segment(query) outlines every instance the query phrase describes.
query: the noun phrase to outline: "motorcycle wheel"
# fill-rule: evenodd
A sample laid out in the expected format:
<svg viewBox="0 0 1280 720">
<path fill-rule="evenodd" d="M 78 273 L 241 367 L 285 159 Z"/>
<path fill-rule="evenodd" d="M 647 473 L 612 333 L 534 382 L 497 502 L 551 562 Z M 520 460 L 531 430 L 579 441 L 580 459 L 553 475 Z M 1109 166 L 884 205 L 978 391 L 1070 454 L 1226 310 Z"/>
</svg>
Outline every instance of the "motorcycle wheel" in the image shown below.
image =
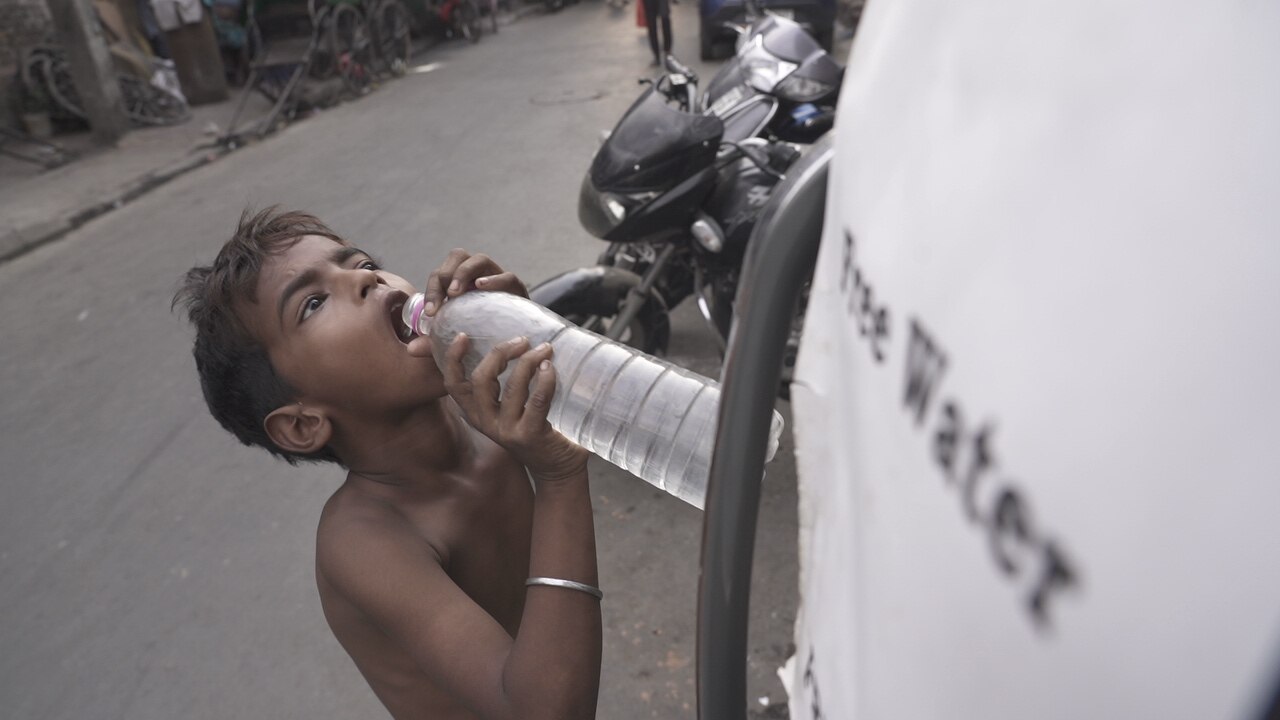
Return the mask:
<svg viewBox="0 0 1280 720">
<path fill-rule="evenodd" d="M 530 287 L 530 298 L 572 323 L 607 338 L 622 303 L 622 297 L 618 296 L 611 302 L 600 299 L 592 299 L 579 293 L 555 297 L 540 296 L 540 290 L 546 286 Z M 667 353 L 667 344 L 671 339 L 671 322 L 661 298 L 655 293 L 624 329 L 616 341 L 653 355 L 662 355 Z"/>
<path fill-rule="evenodd" d="M 636 317 L 624 328 L 618 341 L 626 345 L 650 354 L 657 354 L 662 350 L 658 346 L 656 333 L 646 325 L 642 318 Z M 612 329 L 613 317 L 566 315 L 566 318 L 575 324 L 586 328 L 601 335 L 605 335 Z"/>
</svg>

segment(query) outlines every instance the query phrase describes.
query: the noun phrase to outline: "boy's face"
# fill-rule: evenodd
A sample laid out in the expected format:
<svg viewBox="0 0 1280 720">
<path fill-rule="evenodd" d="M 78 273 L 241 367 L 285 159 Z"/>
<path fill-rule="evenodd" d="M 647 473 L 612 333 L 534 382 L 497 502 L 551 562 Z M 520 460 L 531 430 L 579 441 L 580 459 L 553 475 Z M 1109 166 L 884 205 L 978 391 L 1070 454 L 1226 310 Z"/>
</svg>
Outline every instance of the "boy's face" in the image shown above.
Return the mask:
<svg viewBox="0 0 1280 720">
<path fill-rule="evenodd" d="M 415 288 L 402 278 L 381 270 L 365 252 L 321 236 L 306 235 L 284 253 L 267 258 L 257 280 L 257 303 L 244 302 L 238 311 L 266 349 L 273 367 L 307 404 L 322 405 L 336 415 L 376 415 L 415 405 L 445 395 L 442 376 L 432 360 L 408 354 L 399 311 Z"/>
</svg>

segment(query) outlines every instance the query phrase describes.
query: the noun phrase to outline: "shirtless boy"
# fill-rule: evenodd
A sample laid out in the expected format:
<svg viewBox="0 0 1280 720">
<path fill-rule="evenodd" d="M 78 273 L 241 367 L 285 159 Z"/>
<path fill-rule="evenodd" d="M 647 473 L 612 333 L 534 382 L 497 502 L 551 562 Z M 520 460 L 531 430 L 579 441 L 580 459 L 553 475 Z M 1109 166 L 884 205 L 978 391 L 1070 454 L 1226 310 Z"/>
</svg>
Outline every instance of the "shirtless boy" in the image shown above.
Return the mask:
<svg viewBox="0 0 1280 720">
<path fill-rule="evenodd" d="M 521 338 L 497 348 L 466 378 L 460 362 L 467 338 L 451 345 L 445 370 L 437 369 L 427 338 L 406 339 L 399 309 L 415 289 L 309 215 L 268 210 L 246 217 L 210 267 L 192 268 L 177 296 L 197 330 L 194 352 L 204 394 L 213 417 L 245 444 L 260 446 L 287 461 L 335 461 L 349 473 L 321 513 L 317 535 L 316 576 L 324 613 L 334 634 L 394 718 L 594 718 L 600 673 L 601 625 L 593 522 L 586 469 L 587 453 L 554 430 L 545 419 L 556 380 L 548 346 L 531 347 Z M 455 249 L 425 283 L 428 315 L 450 298 L 476 288 L 526 294 L 524 284 L 487 257 Z M 510 363 L 514 368 L 509 386 L 500 393 L 497 376 Z"/>
</svg>

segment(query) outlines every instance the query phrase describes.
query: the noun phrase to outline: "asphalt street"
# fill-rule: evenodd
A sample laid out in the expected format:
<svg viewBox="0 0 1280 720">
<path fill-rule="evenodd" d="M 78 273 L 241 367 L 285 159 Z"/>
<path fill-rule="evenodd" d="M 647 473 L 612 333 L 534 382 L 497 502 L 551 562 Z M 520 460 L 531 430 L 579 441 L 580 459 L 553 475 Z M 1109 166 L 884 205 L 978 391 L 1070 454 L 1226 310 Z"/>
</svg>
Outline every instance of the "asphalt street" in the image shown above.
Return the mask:
<svg viewBox="0 0 1280 720">
<path fill-rule="evenodd" d="M 590 0 L 555 15 L 531 15 L 474 45 L 445 44 L 423 54 L 414 73 L 180 178 L 56 241 L 0 266 L 0 456 L 3 466 L 0 530 L 0 715 L 23 719 L 380 718 L 385 712 L 325 625 L 314 585 L 314 532 L 320 506 L 342 480 L 338 468 L 293 468 L 240 445 L 213 422 L 202 401 L 190 352 L 191 331 L 169 302 L 185 269 L 211 260 L 245 207 L 278 204 L 313 212 L 403 276 L 421 281 L 452 247 L 487 252 L 531 283 L 593 260 L 604 245 L 581 230 L 576 217 L 577 191 L 602 131 L 612 126 L 640 90 L 635 80 L 651 72 L 643 32 L 636 28 L 634 4 L 616 12 L 599 0 Z M 701 513 L 601 461 L 592 463 L 604 604 L 605 647 L 599 718 L 693 718 L 696 713 L 694 662 Z M 789 435 L 766 478 L 752 606 L 749 702 L 758 713 L 780 718 L 783 693 L 774 671 L 787 658 L 795 607 L 795 483 Z M 671 360 L 715 376 L 720 357 L 694 308 L 676 312 Z M 708 77 L 715 66 L 697 62 L 696 4 L 675 5 L 676 53 Z"/>
</svg>

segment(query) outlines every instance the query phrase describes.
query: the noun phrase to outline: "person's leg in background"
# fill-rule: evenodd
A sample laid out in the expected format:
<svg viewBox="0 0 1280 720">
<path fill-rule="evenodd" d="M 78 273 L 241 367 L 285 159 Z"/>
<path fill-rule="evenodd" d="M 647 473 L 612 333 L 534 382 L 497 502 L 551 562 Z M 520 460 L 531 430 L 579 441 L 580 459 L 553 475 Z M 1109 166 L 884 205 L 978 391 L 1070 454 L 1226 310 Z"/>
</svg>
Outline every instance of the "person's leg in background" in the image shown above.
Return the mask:
<svg viewBox="0 0 1280 720">
<path fill-rule="evenodd" d="M 652 65 L 657 66 L 663 64 L 662 59 L 671 51 L 672 43 L 672 32 L 668 0 L 645 0 L 644 5 L 649 42 L 653 57 Z M 659 30 L 663 36 L 660 44 L 659 40 Z M 657 24 L 660 19 L 661 27 Z"/>
<path fill-rule="evenodd" d="M 659 64 L 659 46 L 657 20 L 658 13 L 657 7 L 661 0 L 644 0 L 643 5 L 646 26 L 649 43 L 653 57 L 651 65 L 655 66 Z"/>
<path fill-rule="evenodd" d="M 661 15 L 661 23 L 662 27 L 664 52 L 663 57 L 670 53 L 672 48 L 672 28 L 669 10 Z M 664 6 L 667 0 L 662 0 Z"/>
</svg>

